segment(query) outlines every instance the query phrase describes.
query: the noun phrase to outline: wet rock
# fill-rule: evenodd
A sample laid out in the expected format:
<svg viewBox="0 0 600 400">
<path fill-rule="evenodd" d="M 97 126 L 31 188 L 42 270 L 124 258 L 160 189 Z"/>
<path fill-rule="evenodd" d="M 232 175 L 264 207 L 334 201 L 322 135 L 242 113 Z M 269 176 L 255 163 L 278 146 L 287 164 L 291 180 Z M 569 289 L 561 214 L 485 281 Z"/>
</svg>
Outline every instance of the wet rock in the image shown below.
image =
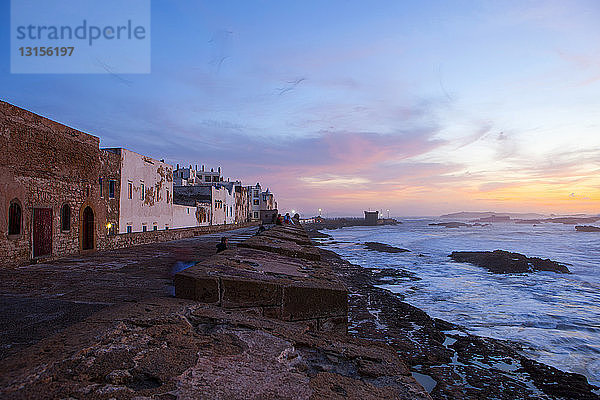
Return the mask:
<svg viewBox="0 0 600 400">
<path fill-rule="evenodd" d="M 392 246 L 387 244 L 376 242 L 364 242 L 363 245 L 369 250 L 390 253 L 398 253 L 409 252 L 410 250 L 405 249 Z"/>
<path fill-rule="evenodd" d="M 559 273 L 569 273 L 568 268 L 563 264 L 547 259 L 543 259 L 536 257 L 528 257 L 522 254 L 509 252 L 501 250 L 496 250 L 491 252 L 487 251 L 477 252 L 453 252 L 450 256 L 454 261 L 469 263 L 486 268 L 491 272 L 499 274 L 514 273 L 521 273 L 537 271 L 551 271 Z"/>
<path fill-rule="evenodd" d="M 469 227 L 473 226 L 470 224 L 459 222 L 445 222 L 443 223 L 430 223 L 429 226 L 443 226 L 447 228 L 455 228 L 465 227 Z"/>
<path fill-rule="evenodd" d="M 579 226 L 575 226 L 575 228 L 577 231 L 584 232 L 600 232 L 600 227 L 592 226 L 581 226 L 577 225 Z"/>
</svg>

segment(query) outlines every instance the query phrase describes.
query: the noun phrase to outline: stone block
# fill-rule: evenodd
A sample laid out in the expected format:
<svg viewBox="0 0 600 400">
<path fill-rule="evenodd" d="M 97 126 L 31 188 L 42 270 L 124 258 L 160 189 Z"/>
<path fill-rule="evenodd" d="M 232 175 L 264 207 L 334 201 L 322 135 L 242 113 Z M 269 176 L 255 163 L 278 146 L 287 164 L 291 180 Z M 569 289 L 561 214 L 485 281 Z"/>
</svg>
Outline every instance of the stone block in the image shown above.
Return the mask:
<svg viewBox="0 0 600 400">
<path fill-rule="evenodd" d="M 219 303 L 220 297 L 219 286 L 219 282 L 218 278 L 212 277 L 195 276 L 179 273 L 174 276 L 175 296 L 181 298 L 199 301 L 205 303 Z"/>
<path fill-rule="evenodd" d="M 255 280 L 228 278 L 221 278 L 222 298 L 221 306 L 230 308 L 245 307 L 252 307 L 273 306 L 280 305 L 282 300 L 282 289 L 280 285 L 269 282 Z"/>
</svg>

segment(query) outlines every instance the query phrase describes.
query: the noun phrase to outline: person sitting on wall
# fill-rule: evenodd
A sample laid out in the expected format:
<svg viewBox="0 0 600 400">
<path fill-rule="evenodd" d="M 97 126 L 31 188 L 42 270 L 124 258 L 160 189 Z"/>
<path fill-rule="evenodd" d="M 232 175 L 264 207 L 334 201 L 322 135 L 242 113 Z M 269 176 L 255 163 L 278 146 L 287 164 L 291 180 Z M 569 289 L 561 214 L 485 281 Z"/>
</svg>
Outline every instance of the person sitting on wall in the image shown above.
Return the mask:
<svg viewBox="0 0 600 400">
<path fill-rule="evenodd" d="M 226 237 L 222 237 L 220 243 L 219 242 L 216 246 L 217 250 L 217 253 L 227 250 L 227 244 L 228 240 Z"/>
<path fill-rule="evenodd" d="M 287 224 L 292 224 L 292 221 L 289 213 L 286 213 L 284 218 L 284 222 Z"/>
<path fill-rule="evenodd" d="M 278 214 L 277 217 L 276 222 L 275 220 L 276 225 L 283 225 L 284 220 L 282 216 L 280 215 L 282 214 Z"/>
<path fill-rule="evenodd" d="M 296 225 L 300 225 L 300 216 L 297 212 L 292 218 L 293 223 Z"/>
</svg>

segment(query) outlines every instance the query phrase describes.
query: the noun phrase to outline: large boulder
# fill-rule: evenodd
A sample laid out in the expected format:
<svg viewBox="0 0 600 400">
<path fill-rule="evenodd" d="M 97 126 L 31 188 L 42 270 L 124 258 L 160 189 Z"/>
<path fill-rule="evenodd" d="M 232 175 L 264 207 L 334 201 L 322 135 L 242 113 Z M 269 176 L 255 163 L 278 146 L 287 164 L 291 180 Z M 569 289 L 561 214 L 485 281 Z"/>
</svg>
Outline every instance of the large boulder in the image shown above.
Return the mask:
<svg viewBox="0 0 600 400">
<path fill-rule="evenodd" d="M 568 273 L 570 272 L 566 266 L 558 262 L 547 259 L 543 259 L 536 257 L 528 257 L 522 254 L 499 250 L 493 251 L 480 251 L 472 252 L 454 251 L 450 256 L 454 261 L 469 263 L 486 268 L 491 272 L 500 274 L 511 273 L 521 273 L 537 271 L 551 271 L 559 273 Z"/>
</svg>

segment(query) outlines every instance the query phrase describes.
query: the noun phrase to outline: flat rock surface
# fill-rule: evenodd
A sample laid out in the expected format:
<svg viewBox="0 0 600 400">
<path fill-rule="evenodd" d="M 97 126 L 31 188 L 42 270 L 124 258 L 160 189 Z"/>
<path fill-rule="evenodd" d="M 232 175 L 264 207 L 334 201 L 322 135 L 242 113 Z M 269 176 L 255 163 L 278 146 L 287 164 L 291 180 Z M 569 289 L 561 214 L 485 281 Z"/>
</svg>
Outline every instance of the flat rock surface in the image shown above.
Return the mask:
<svg viewBox="0 0 600 400">
<path fill-rule="evenodd" d="M 257 317 L 247 313 L 230 311 L 226 312 L 219 308 L 179 299 L 160 298 L 104 310 L 81 322 L 3 361 L 0 367 L 0 395 L 3 399 L 72 398 L 117 399 L 149 398 L 172 399 L 212 399 L 219 398 L 242 399 L 332 399 L 336 398 L 371 399 L 430 399 L 428 395 L 412 377 L 407 367 L 390 347 L 383 344 L 354 338 L 344 335 L 317 335 L 307 332 L 307 327 L 299 323 L 288 323 Z"/>
<path fill-rule="evenodd" d="M 539 271 L 551 271 L 559 273 L 569 273 L 568 268 L 564 265 L 552 260 L 535 257 L 528 257 L 522 254 L 509 252 L 501 250 L 494 251 L 468 252 L 453 252 L 449 257 L 458 262 L 465 262 L 486 268 L 490 271 L 497 274 L 516 273 L 521 273 Z"/>
<path fill-rule="evenodd" d="M 43 264 L 34 264 L 12 269 L 0 269 L 0 359 L 84 319 L 101 309 L 112 305 L 143 300 L 147 298 L 172 296 L 174 292 L 172 277 L 176 271 L 214 256 L 216 252 L 216 245 L 222 236 L 229 237 L 231 247 L 235 247 L 236 243 L 257 232 L 255 227 L 170 242 L 157 243 L 110 251 L 97 252 L 86 256 L 70 257 Z"/>
</svg>

